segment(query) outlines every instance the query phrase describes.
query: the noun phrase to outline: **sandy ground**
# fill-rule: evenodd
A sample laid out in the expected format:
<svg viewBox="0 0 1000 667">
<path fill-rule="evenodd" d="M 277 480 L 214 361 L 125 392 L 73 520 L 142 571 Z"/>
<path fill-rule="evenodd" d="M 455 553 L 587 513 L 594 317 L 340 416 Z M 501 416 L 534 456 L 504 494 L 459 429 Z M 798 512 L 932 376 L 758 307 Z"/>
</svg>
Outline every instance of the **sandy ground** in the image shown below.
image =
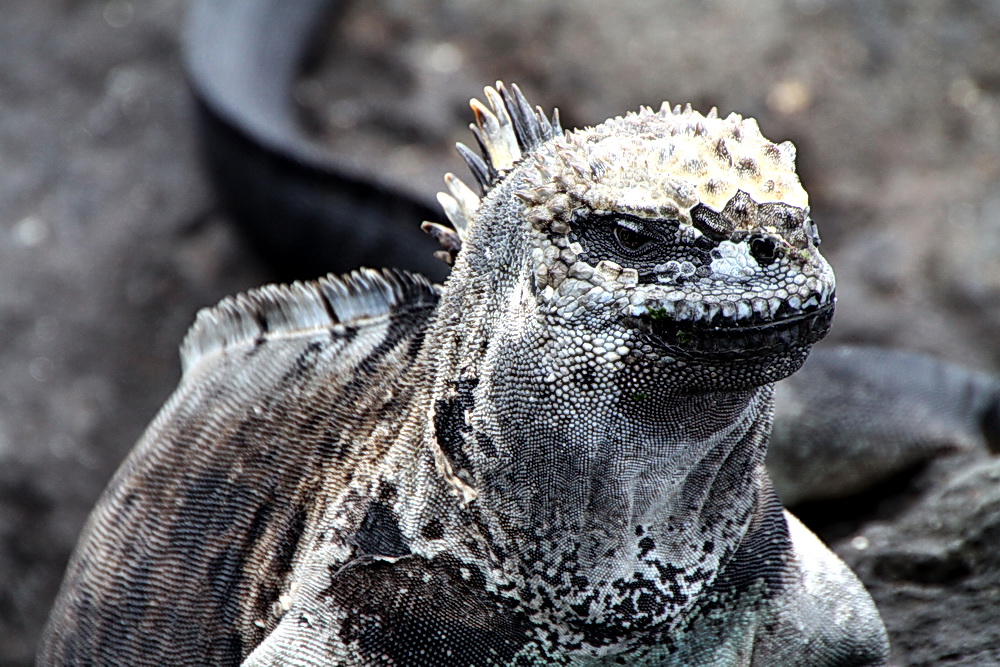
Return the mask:
<svg viewBox="0 0 1000 667">
<path fill-rule="evenodd" d="M 588 124 L 662 99 L 754 115 L 769 138 L 794 140 L 828 255 L 838 272 L 840 302 L 832 341 L 876 342 L 921 351 L 988 370 L 1000 368 L 1000 83 L 1000 6 L 990 0 L 857 2 L 848 0 L 565 2 L 408 2 L 351 3 L 297 97 L 318 136 L 360 171 L 377 170 L 413 192 L 433 193 L 443 172 L 463 169 L 450 143 L 466 139 L 467 99 L 498 78 L 519 82 L 535 103 L 560 106 L 566 126 Z M 100 489 L 177 380 L 176 348 L 196 309 L 269 278 L 267 268 L 247 251 L 214 202 L 198 163 L 191 109 L 177 51 L 184 3 L 179 0 L 6 0 L 0 10 L 0 664 L 27 664 L 76 534 Z M 993 460 L 943 462 L 923 477 L 920 500 L 858 527 L 836 547 L 861 572 L 887 617 L 899 664 L 1000 664 L 996 610 L 1000 608 L 1000 471 Z"/>
</svg>

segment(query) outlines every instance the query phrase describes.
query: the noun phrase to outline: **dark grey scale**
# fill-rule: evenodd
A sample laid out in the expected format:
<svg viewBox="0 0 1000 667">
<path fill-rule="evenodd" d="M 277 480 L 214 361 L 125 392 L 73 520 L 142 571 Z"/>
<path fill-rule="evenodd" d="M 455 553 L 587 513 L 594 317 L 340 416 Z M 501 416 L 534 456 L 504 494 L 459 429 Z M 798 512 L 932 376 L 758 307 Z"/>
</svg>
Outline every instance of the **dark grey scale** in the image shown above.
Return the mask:
<svg viewBox="0 0 1000 667">
<path fill-rule="evenodd" d="M 480 452 L 485 456 L 489 458 L 495 458 L 499 455 L 499 451 L 492 437 L 487 433 L 477 432 L 475 435 L 477 445 Z"/>
<path fill-rule="evenodd" d="M 740 547 L 734 552 L 723 569 L 718 572 L 710 589 L 711 592 L 730 597 L 752 593 L 755 597 L 767 599 L 778 595 L 788 583 L 785 574 L 791 543 L 781 504 L 769 485 L 761 491 L 761 496 L 755 516 Z M 759 584 L 763 584 L 765 593 L 760 593 Z"/>
<path fill-rule="evenodd" d="M 267 334 L 269 330 L 270 324 L 262 314 L 258 312 L 259 313 L 255 313 L 255 320 L 259 327 L 260 332 L 255 341 L 254 348 L 254 352 L 266 343 L 267 339 Z"/>
<path fill-rule="evenodd" d="M 337 327 L 331 327 L 329 335 L 332 342 L 340 344 L 348 344 L 356 338 L 359 328 L 351 325 L 344 325 Z M 325 298 L 323 303 L 326 303 Z"/>
<path fill-rule="evenodd" d="M 427 540 L 431 541 L 443 539 L 445 536 L 444 528 L 439 519 L 434 518 L 427 522 L 421 529 L 421 537 Z"/>
<path fill-rule="evenodd" d="M 644 557 L 655 548 L 656 544 L 654 538 L 646 536 L 640 539 L 637 545 L 639 549 L 639 556 L 640 558 Z"/>
<path fill-rule="evenodd" d="M 741 177 L 752 178 L 759 176 L 759 166 L 754 158 L 746 157 L 737 161 L 735 165 L 737 172 Z"/>
<path fill-rule="evenodd" d="M 473 431 L 466 421 L 466 414 L 471 412 L 474 406 L 473 392 L 478 382 L 475 378 L 458 380 L 455 384 L 455 396 L 447 400 L 440 400 L 435 403 L 434 429 L 438 443 L 455 468 L 456 474 L 463 474 L 470 479 L 475 473 L 471 460 L 466 452 L 465 437 Z"/>
<path fill-rule="evenodd" d="M 747 229 L 752 229 L 756 224 L 755 213 L 756 215 L 758 205 L 748 193 L 742 190 L 738 190 L 734 196 L 729 200 L 721 213 L 719 214 L 722 219 L 726 220 L 736 228 Z"/>
<path fill-rule="evenodd" d="M 287 371 L 282 379 L 283 384 L 291 384 L 304 378 L 309 375 L 314 367 L 318 357 L 326 349 L 327 341 L 312 341 L 297 355 L 290 369 Z"/>
<path fill-rule="evenodd" d="M 347 541 L 356 547 L 356 556 L 368 556 L 392 558 L 398 558 L 411 554 L 410 549 L 404 537 L 390 504 L 384 500 L 377 500 L 371 502 L 361 523 L 356 532 L 348 537 Z"/>
<path fill-rule="evenodd" d="M 769 202 L 758 205 L 757 214 L 762 226 L 770 226 L 780 231 L 784 237 L 790 241 L 793 247 L 801 249 L 806 248 L 808 240 L 814 242 L 818 239 L 809 238 L 813 235 L 807 233 L 806 223 L 808 215 L 807 210 L 779 202 Z M 815 230 L 815 224 L 808 229 Z"/>
<path fill-rule="evenodd" d="M 342 569 L 335 577 L 326 593 L 331 604 L 352 610 L 350 617 L 340 630 L 339 637 L 347 645 L 357 644 L 367 664 L 411 665 L 415 667 L 435 667 L 451 665 L 507 665 L 531 640 L 533 625 L 509 600 L 484 593 L 485 585 L 481 575 L 447 555 L 430 560 L 414 557 L 391 563 L 384 561 L 367 561 Z M 364 591 L 364 596 L 356 597 L 354 591 Z"/>
<path fill-rule="evenodd" d="M 434 300 L 424 304 L 415 304 L 397 317 L 392 317 L 388 330 L 375 347 L 358 362 L 357 371 L 352 374 L 350 379 L 341 391 L 342 395 L 341 400 L 348 405 L 358 402 L 360 396 L 371 390 L 370 377 L 378 374 L 379 367 L 384 364 L 385 357 L 395 349 L 401 342 L 405 342 L 409 348 L 413 345 L 413 330 L 416 322 L 420 323 L 431 315 Z M 412 361 L 412 357 L 407 357 L 408 361 Z"/>
<path fill-rule="evenodd" d="M 733 236 L 738 227 L 737 223 L 733 218 L 712 209 L 702 204 L 698 204 L 691 209 L 690 214 L 693 226 L 697 229 L 707 238 L 717 242 L 728 239 L 733 240 Z"/>
<path fill-rule="evenodd" d="M 291 572 L 294 558 L 298 551 L 300 543 L 308 527 L 308 513 L 304 505 L 298 508 L 289 516 L 285 518 L 283 529 L 276 532 L 278 536 L 274 548 L 275 557 L 272 576 L 269 589 L 263 591 L 258 597 L 258 603 L 257 611 L 260 618 L 264 618 L 268 611 L 272 611 L 271 603 L 278 598 L 280 591 L 280 585 Z"/>
<path fill-rule="evenodd" d="M 302 430 L 306 433 L 314 434 L 316 441 L 316 452 L 321 460 L 332 462 L 343 461 L 351 450 L 343 445 L 339 432 L 335 425 L 331 423 L 330 416 L 322 411 L 314 411 L 306 414 L 302 422 Z M 242 430 L 250 432 L 254 430 L 249 424 L 253 424 L 254 418 L 251 414 L 244 423 L 248 425 Z"/>
</svg>

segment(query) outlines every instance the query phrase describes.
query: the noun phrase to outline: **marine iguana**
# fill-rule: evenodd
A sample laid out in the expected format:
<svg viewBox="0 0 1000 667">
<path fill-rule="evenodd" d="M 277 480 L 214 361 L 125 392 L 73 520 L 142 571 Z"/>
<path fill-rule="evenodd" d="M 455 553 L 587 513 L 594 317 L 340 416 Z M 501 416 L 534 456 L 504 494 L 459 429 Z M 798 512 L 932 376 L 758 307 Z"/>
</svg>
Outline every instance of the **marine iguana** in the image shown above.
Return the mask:
<svg viewBox="0 0 1000 667">
<path fill-rule="evenodd" d="M 763 467 L 776 381 L 794 372 L 830 325 L 836 288 L 794 168 L 794 147 L 765 140 L 753 120 L 663 105 L 572 132 L 527 103 L 516 87 L 497 86 L 472 103 L 482 157 L 462 147 L 483 197 L 449 174 L 441 201 L 453 228 L 425 223 L 455 267 L 441 288 L 408 272 L 363 270 L 341 278 L 261 288 L 202 311 L 184 342 L 182 382 L 107 488 L 80 540 L 42 642 L 41 664 L 549 665 L 883 664 L 888 650 L 885 631 L 869 596 L 844 564 L 780 505 Z"/>
</svg>

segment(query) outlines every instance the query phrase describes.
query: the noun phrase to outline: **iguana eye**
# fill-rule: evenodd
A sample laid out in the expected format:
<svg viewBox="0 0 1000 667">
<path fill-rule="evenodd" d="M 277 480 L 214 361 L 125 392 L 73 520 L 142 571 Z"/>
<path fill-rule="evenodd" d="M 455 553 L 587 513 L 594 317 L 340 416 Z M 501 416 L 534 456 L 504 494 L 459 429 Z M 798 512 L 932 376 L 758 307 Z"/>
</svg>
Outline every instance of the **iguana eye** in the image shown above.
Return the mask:
<svg viewBox="0 0 1000 667">
<path fill-rule="evenodd" d="M 622 247 L 628 251 L 633 253 L 644 248 L 656 240 L 651 237 L 619 225 L 615 227 L 614 232 L 615 238 Z"/>
</svg>

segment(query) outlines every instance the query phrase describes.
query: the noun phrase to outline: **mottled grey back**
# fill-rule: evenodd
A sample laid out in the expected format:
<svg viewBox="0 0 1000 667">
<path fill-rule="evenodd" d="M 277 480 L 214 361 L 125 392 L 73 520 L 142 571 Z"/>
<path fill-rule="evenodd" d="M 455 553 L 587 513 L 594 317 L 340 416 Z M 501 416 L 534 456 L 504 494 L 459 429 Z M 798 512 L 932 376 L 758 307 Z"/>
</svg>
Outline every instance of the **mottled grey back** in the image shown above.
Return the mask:
<svg viewBox="0 0 1000 667">
<path fill-rule="evenodd" d="M 379 414 L 408 399 L 409 386 L 404 380 L 438 292 L 422 278 L 399 272 L 362 271 L 342 279 L 328 277 L 315 282 L 256 290 L 201 312 L 182 349 L 185 372 L 180 385 L 111 482 L 88 524 L 72 561 L 39 654 L 40 664 L 232 664 L 240 662 L 273 627 L 279 614 L 271 608 L 307 536 L 305 528 L 362 460 L 375 455 L 369 436 Z"/>
</svg>

